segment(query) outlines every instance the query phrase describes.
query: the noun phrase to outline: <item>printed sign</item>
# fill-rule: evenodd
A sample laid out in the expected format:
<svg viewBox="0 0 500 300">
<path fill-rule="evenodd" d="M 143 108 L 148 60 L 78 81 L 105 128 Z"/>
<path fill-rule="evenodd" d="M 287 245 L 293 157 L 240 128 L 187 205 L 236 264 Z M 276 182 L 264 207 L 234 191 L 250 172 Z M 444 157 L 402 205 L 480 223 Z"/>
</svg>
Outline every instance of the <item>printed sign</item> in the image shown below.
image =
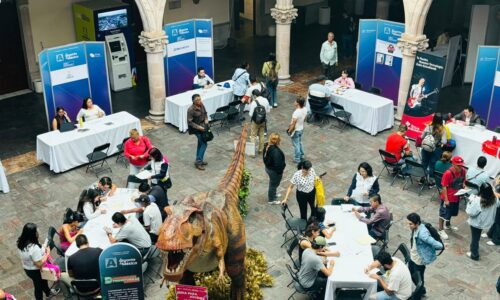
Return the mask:
<svg viewBox="0 0 500 300">
<path fill-rule="evenodd" d="M 142 271 L 142 258 L 140 253 L 137 248 L 127 243 L 116 243 L 105 249 L 101 254 L 99 258 L 99 263 L 101 283 L 101 295 L 104 300 L 140 300 L 144 299 Z"/>
<path fill-rule="evenodd" d="M 176 300 L 208 300 L 208 295 L 206 287 L 197 286 L 181 285 L 179 284 L 175 286 L 176 296 Z"/>
<path fill-rule="evenodd" d="M 408 125 L 408 130 L 406 135 L 410 138 L 415 139 L 420 136 L 427 125 L 431 123 L 433 116 L 437 109 L 439 97 L 438 98 L 439 89 L 443 80 L 444 70 L 446 62 L 445 58 L 439 57 L 422 52 L 417 52 L 410 87 L 406 104 L 401 123 Z"/>
</svg>

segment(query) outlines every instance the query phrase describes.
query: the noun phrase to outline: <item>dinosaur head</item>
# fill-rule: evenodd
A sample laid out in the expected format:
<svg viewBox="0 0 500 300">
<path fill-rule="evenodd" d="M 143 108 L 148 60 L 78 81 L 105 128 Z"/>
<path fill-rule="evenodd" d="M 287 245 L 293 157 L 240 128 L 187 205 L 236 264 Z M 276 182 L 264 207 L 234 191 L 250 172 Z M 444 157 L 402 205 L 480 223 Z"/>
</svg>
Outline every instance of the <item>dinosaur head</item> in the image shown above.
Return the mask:
<svg viewBox="0 0 500 300">
<path fill-rule="evenodd" d="M 202 211 L 196 204 L 196 199 L 205 197 L 207 193 L 200 193 L 193 196 L 189 196 L 178 204 L 166 207 L 165 210 L 168 216 L 160 228 L 158 239 L 156 245 L 161 251 L 164 263 L 163 270 L 164 277 L 169 281 L 177 282 L 181 279 L 186 268 L 189 265 L 195 260 L 202 247 L 205 237 L 205 227 Z"/>
</svg>

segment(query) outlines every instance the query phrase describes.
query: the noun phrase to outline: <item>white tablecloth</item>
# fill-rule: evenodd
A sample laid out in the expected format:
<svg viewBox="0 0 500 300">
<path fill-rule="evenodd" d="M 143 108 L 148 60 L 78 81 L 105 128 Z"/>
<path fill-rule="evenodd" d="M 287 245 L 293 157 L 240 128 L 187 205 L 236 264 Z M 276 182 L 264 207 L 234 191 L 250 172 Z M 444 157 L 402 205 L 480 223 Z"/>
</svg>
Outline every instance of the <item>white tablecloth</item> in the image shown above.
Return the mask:
<svg viewBox="0 0 500 300">
<path fill-rule="evenodd" d="M 106 213 L 88 221 L 83 228 L 83 233 L 87 236 L 90 247 L 97 247 L 104 249 L 108 247 L 110 243 L 106 233 L 103 228 L 106 226 L 112 229 L 114 235 L 119 230 L 112 227 L 113 223 L 111 218 L 114 213 L 122 210 L 134 208 L 135 206 L 133 201 L 140 195 L 136 189 L 131 189 L 119 188 L 112 197 L 108 197 L 106 201 L 102 202 L 101 207 L 106 208 Z M 78 250 L 75 242 L 73 242 L 65 253 L 66 259 Z M 126 214 L 127 218 L 135 217 L 135 214 Z"/>
<path fill-rule="evenodd" d="M 0 190 L 4 193 L 9 193 L 10 190 L 9 187 L 6 176 L 5 170 L 0 160 Z"/>
<path fill-rule="evenodd" d="M 199 89 L 187 91 L 186 92 L 171 96 L 166 98 L 165 103 L 165 123 L 169 123 L 179 128 L 179 131 L 184 132 L 188 130 L 187 113 L 188 109 L 192 104 L 192 94 L 199 94 L 206 109 L 209 119 L 211 114 L 215 113 L 216 109 L 222 106 L 229 104 L 233 99 L 232 81 L 228 81 L 232 87 L 228 88 L 223 88 L 224 82 L 219 83 L 208 89 Z"/>
<path fill-rule="evenodd" d="M 110 155 L 117 152 L 117 145 L 122 143 L 123 139 L 129 136 L 129 130 L 135 128 L 142 134 L 140 120 L 127 112 L 122 111 L 96 120 L 84 123 L 84 129 L 90 129 L 86 131 L 81 131 L 75 130 L 62 133 L 58 131 L 52 131 L 37 136 L 37 159 L 41 160 L 49 165 L 51 170 L 56 173 L 63 172 L 81 165 L 89 163 L 86 155 L 91 153 L 95 147 L 110 142 L 110 147 L 107 154 Z"/>
<path fill-rule="evenodd" d="M 394 105 L 392 100 L 356 89 L 348 89 L 341 95 L 335 93 L 336 87 L 329 87 L 333 93 L 331 97 L 332 101 L 343 106 L 346 111 L 352 114 L 350 121 L 352 125 L 375 136 L 379 132 L 393 127 L 394 123 Z"/>
<path fill-rule="evenodd" d="M 453 154 L 461 156 L 464 160 L 467 166 L 476 166 L 478 157 L 484 155 L 487 159 L 487 164 L 485 169 L 490 177 L 495 177 L 500 170 L 500 159 L 487 154 L 482 151 L 482 143 L 487 140 L 491 141 L 493 136 L 496 135 L 498 140 L 500 140 L 500 134 L 494 132 L 489 130 L 481 130 L 473 126 L 467 126 L 457 123 L 448 123 L 448 126 L 451 132 L 453 138 L 456 142 L 456 147 Z"/>
<path fill-rule="evenodd" d="M 367 225 L 356 219 L 352 212 L 342 212 L 341 206 L 333 206 L 325 205 L 327 223 L 331 220 L 335 222 L 337 229 L 333 235 L 328 241 L 332 241 L 336 242 L 336 246 L 329 246 L 330 250 L 340 251 L 340 257 L 332 258 L 335 260 L 335 264 L 332 275 L 328 279 L 325 295 L 325 300 L 335 300 L 335 290 L 338 288 L 365 288 L 367 292 L 364 298 L 365 300 L 369 299 L 370 295 L 376 291 L 376 281 L 367 276 L 364 272 L 364 268 L 374 261 L 370 245 L 360 245 L 357 240 L 361 237 L 368 235 Z"/>
</svg>

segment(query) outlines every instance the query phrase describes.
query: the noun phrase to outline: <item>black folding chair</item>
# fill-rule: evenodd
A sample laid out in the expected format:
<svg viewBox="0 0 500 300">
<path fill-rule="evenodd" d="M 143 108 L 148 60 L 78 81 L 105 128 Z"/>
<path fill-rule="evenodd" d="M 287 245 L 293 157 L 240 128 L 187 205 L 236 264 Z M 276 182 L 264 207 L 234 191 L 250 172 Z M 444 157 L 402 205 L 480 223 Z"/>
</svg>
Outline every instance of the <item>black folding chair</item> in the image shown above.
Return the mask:
<svg viewBox="0 0 500 300">
<path fill-rule="evenodd" d="M 392 226 L 394 222 L 393 219 L 393 215 L 394 214 L 390 213 L 390 222 L 385 226 L 384 231 L 384 235 L 376 240 L 376 244 L 380 242 L 381 244 L 381 251 L 383 251 L 388 248 L 387 247 L 389 243 L 390 237 L 390 229 Z"/>
<path fill-rule="evenodd" d="M 405 178 L 405 182 L 403 186 L 403 190 L 405 190 L 405 188 L 408 182 L 408 178 L 410 181 L 412 185 L 413 183 L 413 179 L 414 177 L 419 180 L 423 177 L 424 180 L 419 190 L 418 196 L 420 196 L 422 191 L 425 186 L 428 186 L 428 176 L 427 171 L 423 166 L 422 164 L 413 160 L 407 159 L 405 159 L 405 164 L 410 167 L 408 171 L 406 171 L 403 175 Z"/>
<path fill-rule="evenodd" d="M 366 289 L 358 288 L 337 288 L 335 291 L 335 298 L 338 299 L 347 299 L 351 300 L 360 299 L 364 299 L 365 294 L 366 296 L 367 291 Z"/>
<path fill-rule="evenodd" d="M 370 93 L 377 95 L 381 95 L 381 91 L 382 93 L 381 89 L 373 86 L 367 91 Z"/>
<path fill-rule="evenodd" d="M 117 159 L 116 159 L 115 163 L 119 163 L 117 162 L 119 161 L 123 162 L 124 166 L 127 167 L 128 167 L 128 162 L 124 155 L 124 146 L 125 142 L 130 138 L 128 137 L 127 137 L 123 139 L 122 143 L 117 145 L 118 153 Z"/>
<path fill-rule="evenodd" d="M 74 279 L 71 281 L 71 285 L 73 289 L 73 290 L 77 296 L 77 299 L 93 299 L 97 296 L 100 295 L 101 290 L 100 287 L 100 283 L 95 279 Z"/>
<path fill-rule="evenodd" d="M 391 153 L 381 149 L 379 149 L 379 155 L 380 155 L 383 166 L 383 167 L 378 176 L 379 178 L 385 168 L 390 176 L 394 176 L 391 182 L 391 186 L 392 186 L 395 180 L 398 175 L 401 175 L 401 171 L 402 165 L 398 163 L 397 159 L 395 155 Z"/>
<path fill-rule="evenodd" d="M 395 251 L 392 256 L 395 256 L 396 254 L 396 253 L 400 252 L 403 256 L 405 262 L 407 265 L 411 258 L 410 251 L 406 245 L 407 244 L 401 243 Z"/>
<path fill-rule="evenodd" d="M 287 269 L 289 273 L 292 278 L 294 285 L 294 292 L 289 296 L 288 300 L 293 299 L 295 299 L 294 296 L 296 293 L 307 295 L 309 300 L 310 299 L 316 299 L 317 294 L 318 292 L 317 291 L 307 290 L 300 282 L 298 278 L 298 275 L 293 271 L 292 267 L 288 264 L 286 264 Z"/>
<path fill-rule="evenodd" d="M 241 125 L 244 119 L 243 117 L 245 103 L 244 105 L 240 100 L 236 100 L 229 103 L 229 108 L 227 112 L 228 114 L 228 123 L 232 123 Z"/>
<path fill-rule="evenodd" d="M 54 238 L 57 234 L 58 237 L 59 235 L 57 231 L 54 227 L 50 226 L 48 229 L 47 239 L 48 241 L 48 245 L 50 248 L 51 249 L 56 249 L 57 254 L 62 257 L 66 256 L 65 255 L 64 251 L 61 249 L 59 245 L 55 242 Z"/>
<path fill-rule="evenodd" d="M 436 189 L 435 194 L 434 192 L 431 198 L 431 202 L 433 200 L 435 195 L 437 194 L 439 201 L 439 196 L 441 193 L 442 189 L 441 182 L 443 175 L 443 173 L 438 171 L 434 170 L 434 178 L 436 182 Z"/>
<path fill-rule="evenodd" d="M 287 204 L 283 204 L 282 207 L 281 214 L 285 222 L 286 231 L 283 233 L 284 241 L 282 245 L 280 246 L 282 247 L 288 242 L 294 238 L 295 236 L 294 229 L 299 230 L 298 234 L 299 233 L 301 233 L 305 231 L 307 223 L 306 220 L 299 218 L 294 217 L 290 210 L 289 209 Z M 287 238 L 287 234 L 291 231 L 294 235 L 292 238 Z"/>
<path fill-rule="evenodd" d="M 356 89 L 362 90 L 362 84 L 358 82 L 354 82 L 355 86 L 355 90 Z"/>
<path fill-rule="evenodd" d="M 329 97 L 319 97 L 309 94 L 308 98 L 309 104 L 311 111 L 311 122 L 318 121 L 320 127 L 325 124 L 329 123 L 329 120 L 332 116 L 331 112 L 327 113 L 326 111 L 329 110 L 333 111 Z"/>
<path fill-rule="evenodd" d="M 213 129 L 214 127 L 217 134 L 218 135 L 219 135 L 219 131 L 225 127 L 229 129 L 228 124 L 228 117 L 229 105 L 227 105 L 217 108 L 215 113 L 210 115 L 212 126 Z M 218 127 L 214 126 L 218 125 Z"/>
<path fill-rule="evenodd" d="M 99 173 L 102 173 L 106 171 L 104 170 L 109 170 L 111 173 L 112 171 L 109 165 L 106 160 L 108 157 L 108 153 L 110 145 L 110 143 L 106 143 L 106 144 L 101 145 L 94 148 L 93 152 L 87 155 L 87 157 L 89 161 L 89 163 L 87 167 L 86 172 L 86 174 L 90 168 L 98 178 Z M 107 167 L 103 167 L 105 163 Z"/>
<path fill-rule="evenodd" d="M 293 257 L 293 253 L 295 249 L 298 245 L 300 248 L 299 243 L 299 239 L 295 237 L 294 237 L 292 241 L 288 246 L 286 251 L 293 264 L 294 268 L 298 271 L 300 268 L 300 260 Z"/>
<path fill-rule="evenodd" d="M 495 131 L 493 132 L 500 133 L 500 126 L 499 126 L 495 128 L 494 130 Z"/>
<path fill-rule="evenodd" d="M 333 116 L 339 121 L 339 125 L 337 127 L 342 131 L 348 124 L 350 127 L 350 119 L 352 115 L 350 112 L 345 111 L 344 107 L 342 105 L 332 102 L 331 103 L 333 110 Z"/>
</svg>

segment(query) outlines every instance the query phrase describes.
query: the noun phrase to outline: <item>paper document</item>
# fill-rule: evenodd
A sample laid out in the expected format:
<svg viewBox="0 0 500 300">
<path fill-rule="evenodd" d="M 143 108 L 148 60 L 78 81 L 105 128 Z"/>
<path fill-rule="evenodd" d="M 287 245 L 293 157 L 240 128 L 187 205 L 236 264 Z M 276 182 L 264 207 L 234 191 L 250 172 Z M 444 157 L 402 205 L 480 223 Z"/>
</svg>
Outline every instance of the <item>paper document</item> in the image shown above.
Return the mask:
<svg viewBox="0 0 500 300">
<path fill-rule="evenodd" d="M 353 207 L 355 207 L 351 204 L 341 204 L 341 210 L 344 212 L 351 212 Z"/>
<path fill-rule="evenodd" d="M 375 238 L 374 240 L 370 235 L 363 235 L 357 239 L 357 242 L 362 245 L 369 245 L 376 242 Z"/>
<path fill-rule="evenodd" d="M 455 196 L 459 196 L 470 193 L 472 191 L 469 189 L 461 189 L 454 194 Z"/>
<path fill-rule="evenodd" d="M 147 170 L 144 170 L 135 175 L 138 178 L 142 180 L 143 180 L 147 179 L 153 175 L 151 172 Z"/>
</svg>

